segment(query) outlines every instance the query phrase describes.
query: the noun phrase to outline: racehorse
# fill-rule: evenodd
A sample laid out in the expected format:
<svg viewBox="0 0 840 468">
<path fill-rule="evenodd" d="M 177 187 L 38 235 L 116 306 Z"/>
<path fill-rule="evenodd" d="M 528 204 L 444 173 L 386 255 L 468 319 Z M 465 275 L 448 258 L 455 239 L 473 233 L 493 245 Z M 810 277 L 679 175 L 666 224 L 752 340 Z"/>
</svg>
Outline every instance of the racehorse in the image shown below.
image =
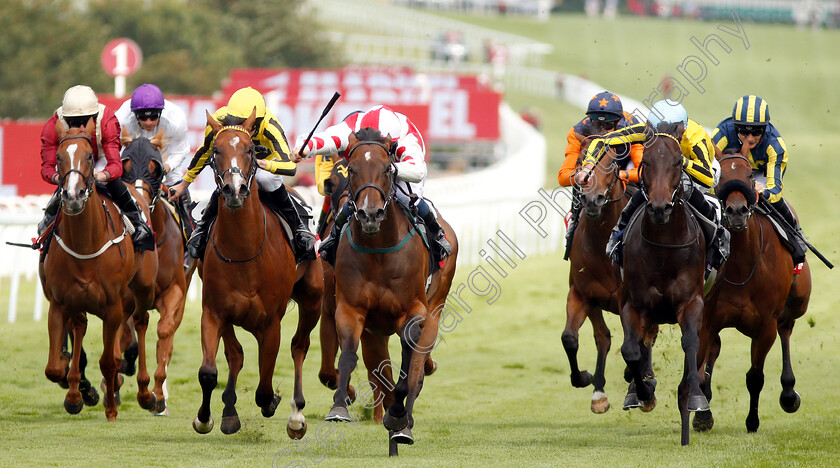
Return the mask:
<svg viewBox="0 0 840 468">
<path fill-rule="evenodd" d="M 681 417 L 681 445 L 689 445 L 689 411 L 708 411 L 708 402 L 700 387 L 697 369 L 698 333 L 703 318 L 703 292 L 705 257 L 705 242 L 701 228 L 682 196 L 683 190 L 681 180 L 683 158 L 679 141 L 683 130 L 681 124 L 660 123 L 652 141 L 648 142 L 644 152 L 640 177 L 642 188 L 648 194 L 645 210 L 627 228 L 624 256 L 622 306 L 620 315 L 625 337 L 621 350 L 634 381 L 639 399 L 646 402 L 655 400 L 653 379 L 647 378 L 642 371 L 650 366 L 645 360 L 643 339 L 653 326 L 664 323 L 678 323 L 682 333 L 682 347 L 685 354 L 683 377 L 678 387 L 678 404 Z"/>
<path fill-rule="evenodd" d="M 381 337 L 364 330 L 360 338 L 363 358 L 368 374 L 368 382 L 373 383 L 373 422 L 382 422 L 384 409 L 393 402 L 393 392 L 394 384 L 387 337 Z M 335 323 L 335 281 L 333 268 L 328 262 L 321 260 L 324 274 L 324 298 L 321 311 L 320 336 L 322 356 L 319 380 L 327 387 L 335 391 L 338 383 L 338 372 L 335 366 L 335 362 L 338 350 L 338 339 Z M 324 233 L 329 232 L 334 218 L 350 195 L 348 167 L 347 160 L 342 158 L 335 162 L 329 178 L 325 182 L 326 190 L 330 197 L 330 217 L 320 231 Z M 438 367 L 428 353 L 424 369 L 424 375 L 431 375 Z M 348 394 L 351 402 L 355 400 L 355 390 L 352 385 L 348 385 Z"/>
<path fill-rule="evenodd" d="M 611 149 L 592 170 L 591 182 L 587 189 L 581 191 L 574 203 L 581 203 L 583 216 L 579 219 L 570 252 L 569 290 L 566 303 L 567 318 L 562 337 L 563 346 L 569 360 L 571 371 L 571 382 L 574 387 L 583 388 L 593 384 L 594 388 L 591 403 L 591 410 L 598 414 L 608 411 L 611 406 L 604 390 L 606 360 L 611 344 L 611 334 L 603 318 L 602 309 L 618 315 L 621 286 L 621 280 L 615 273 L 611 260 L 604 251 L 612 228 L 617 223 L 620 213 L 629 200 L 625 182 L 619 178 L 620 167 L 615 163 L 616 155 Z M 579 329 L 588 317 L 592 325 L 596 344 L 597 354 L 595 375 L 579 368 L 577 358 Z M 586 149 L 598 135 L 579 135 L 582 142 L 579 159 L 584 155 Z M 637 399 L 632 396 L 636 391 L 631 387 L 627 397 L 634 399 L 625 401 L 625 409 L 639 404 Z M 648 342 L 651 346 L 658 330 L 653 326 Z M 648 411 L 654 408 L 643 406 L 643 410 Z M 646 346 L 645 350 L 650 353 L 650 346 Z M 647 372 L 652 375 L 652 369 Z"/>
<path fill-rule="evenodd" d="M 795 321 L 806 312 L 811 290 L 810 269 L 806 260 L 800 274 L 793 275 L 793 259 L 776 234 L 769 218 L 756 210 L 757 197 L 750 163 L 743 155 L 735 153 L 721 157 L 721 177 L 717 192 L 723 206 L 724 220 L 731 234 L 731 254 L 706 298 L 704 319 L 700 339 L 698 361 L 705 370 L 701 375 L 701 384 L 707 398 L 711 400 L 711 378 L 714 365 L 720 351 L 720 329 L 734 327 L 752 339 L 750 368 L 746 375 L 746 383 L 750 398 L 746 427 L 748 432 L 756 432 L 759 426 L 758 406 L 760 393 L 764 383 L 764 363 L 778 333 L 782 343 L 783 368 L 781 377 L 782 389 L 779 401 L 782 408 L 789 413 L 796 412 L 800 405 L 800 396 L 794 389 L 795 379 L 791 364 L 789 340 Z M 711 411 L 695 413 L 693 424 L 696 430 L 707 430 L 712 428 L 714 421 Z"/>
<path fill-rule="evenodd" d="M 153 410 L 156 414 L 168 415 L 166 383 L 168 365 L 172 357 L 174 335 L 183 319 L 187 291 L 196 265 L 194 261 L 186 272 L 182 265 L 184 249 L 182 230 L 174 215 L 175 209 L 166 199 L 160 196 L 163 177 L 162 142 L 162 131 L 150 139 L 143 137 L 133 138 L 125 133 L 125 127 L 122 139 L 125 148 L 122 154 L 124 170 L 123 180 L 134 186 L 150 206 L 152 227 L 156 235 L 156 248 L 158 259 L 158 268 L 155 283 L 155 307 L 160 315 L 157 328 L 156 362 L 154 393 L 156 404 Z M 132 327 L 136 332 L 141 374 L 146 366 L 145 335 L 150 314 L 132 314 L 133 321 L 125 328 L 130 341 Z M 123 345 L 127 344 L 123 338 Z"/>
<path fill-rule="evenodd" d="M 94 163 L 91 136 L 96 128 L 91 119 L 84 129 L 76 128 L 65 130 L 61 122 L 55 124 L 59 140 L 57 156 L 61 202 L 61 222 L 56 224 L 53 235 L 55 243 L 44 261 L 43 282 L 49 303 L 49 353 L 45 374 L 50 381 L 59 382 L 66 375 L 61 360 L 61 350 L 67 324 L 72 325 L 74 342 L 71 366 L 66 378 L 69 386 L 64 405 L 69 414 L 77 414 L 83 406 L 79 389 L 81 347 L 87 324 L 86 312 L 103 319 L 103 353 L 99 362 L 105 382 L 105 413 L 108 421 L 115 421 L 117 414 L 115 395 L 118 383 L 117 374 L 119 359 L 117 341 L 125 318 L 122 300 L 131 288 L 137 310 L 148 310 L 154 298 L 153 282 L 158 260 L 154 254 L 136 253 L 120 214 L 113 202 L 98 195 L 94 181 Z M 149 403 L 153 397 L 149 391 L 140 389 L 137 401 Z M 140 206 L 147 213 L 148 208 L 141 201 Z"/>
<path fill-rule="evenodd" d="M 239 326 L 253 334 L 258 343 L 260 381 L 255 393 L 255 400 L 265 418 L 273 416 L 281 396 L 274 393 L 272 380 L 280 342 L 281 323 L 296 280 L 295 260 L 287 235 L 278 217 L 260 202 L 259 191 L 251 188 L 258 168 L 255 156 L 255 148 L 250 137 L 255 120 L 255 112 L 241 125 L 222 126 L 208 112 L 207 119 L 213 137 L 212 154 L 208 162 L 213 170 L 220 197 L 218 218 L 209 231 L 207 251 L 200 269 L 203 280 L 201 328 L 203 359 L 199 372 L 199 380 L 203 394 L 202 403 L 193 424 L 194 429 L 201 434 L 210 432 L 214 425 L 210 409 L 210 399 L 217 382 L 216 356 L 221 338 L 225 339 L 225 353 L 229 367 L 229 377 L 222 398 L 224 405 L 221 428 L 223 433 L 230 434 L 240 430 L 240 421 L 235 408 L 237 376 L 243 365 L 244 354 L 232 327 Z M 307 428 L 302 411 L 305 404 L 301 384 L 303 356 L 294 358 L 295 378 L 293 402 L 287 430 L 293 438 L 303 437 Z M 309 344 L 298 335 L 308 336 L 312 329 L 302 330 L 300 326 L 293 342 Z M 313 329 L 317 320 L 317 314 L 315 320 L 307 322 Z"/>
<path fill-rule="evenodd" d="M 399 381 L 394 389 L 393 400 L 383 418 L 383 423 L 389 431 L 391 454 L 395 454 L 396 443 L 412 444 L 414 440 L 411 431 L 413 424 L 412 410 L 423 383 L 425 362 L 436 341 L 439 316 L 453 277 L 457 255 L 457 240 L 450 226 L 440 219 L 453 250 L 440 271 L 433 275 L 427 297 L 426 280 L 430 270 L 429 251 L 395 196 L 396 171 L 390 149 L 391 139 L 373 128 L 364 128 L 350 136 L 348 151 L 350 187 L 353 216 L 344 230 L 338 246 L 335 268 L 336 309 L 335 320 L 341 352 L 339 359 L 339 380 L 333 406 L 326 420 L 349 421 L 348 383 L 358 360 L 357 349 L 364 330 L 368 330 L 382 343 L 387 343 L 387 336 L 399 332 L 402 346 L 402 358 Z M 380 368 L 373 363 L 368 368 Z"/>
</svg>

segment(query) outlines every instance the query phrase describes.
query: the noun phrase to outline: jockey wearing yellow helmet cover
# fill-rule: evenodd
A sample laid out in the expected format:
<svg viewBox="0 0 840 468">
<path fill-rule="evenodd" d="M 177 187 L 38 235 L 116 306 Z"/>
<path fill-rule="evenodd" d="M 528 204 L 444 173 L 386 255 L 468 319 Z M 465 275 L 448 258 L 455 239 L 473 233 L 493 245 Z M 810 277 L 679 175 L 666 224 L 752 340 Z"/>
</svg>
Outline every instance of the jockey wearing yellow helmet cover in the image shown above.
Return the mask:
<svg viewBox="0 0 840 468">
<path fill-rule="evenodd" d="M 299 216 L 296 206 L 283 185 L 282 175 L 295 175 L 297 165 L 289 159 L 289 146 L 283 128 L 270 110 L 266 106 L 262 94 L 250 87 L 245 87 L 234 92 L 227 105 L 217 110 L 212 116 L 223 126 L 240 125 L 253 113 L 257 116 L 251 134 L 254 144 L 262 146 L 265 150 L 256 154 L 259 168 L 254 177 L 264 197 L 276 207 L 294 231 L 294 248 L 297 262 L 316 257 L 314 249 L 314 237 Z M 172 198 L 178 198 L 193 181 L 204 167 L 212 152 L 214 137 L 212 127 L 208 125 L 205 131 L 205 138 L 201 147 L 197 150 L 181 183 L 175 186 L 170 194 Z M 211 197 L 210 201 L 188 244 L 189 254 L 195 258 L 202 258 L 207 240 L 207 233 L 210 223 L 217 215 L 219 194 L 218 189 Z"/>
<path fill-rule="evenodd" d="M 719 169 L 714 158 L 715 148 L 708 133 L 695 121 L 688 119 L 686 110 L 678 101 L 662 100 L 654 104 L 649 115 L 647 124 L 638 124 L 607 134 L 596 140 L 587 148 L 582 170 L 575 175 L 575 182 L 583 188 L 586 174 L 590 172 L 608 145 L 612 146 L 649 141 L 656 137 L 656 129 L 661 123 L 670 124 L 677 124 L 682 133 L 679 139 L 680 148 L 683 156 L 684 192 L 683 196 L 708 222 L 703 224 L 708 249 L 707 258 L 707 274 L 713 269 L 718 269 L 728 257 L 729 249 L 729 233 L 721 226 L 718 202 L 712 197 L 703 195 L 715 186 Z M 645 203 L 645 194 L 640 190 L 631 199 L 623 210 L 607 245 L 607 253 L 618 265 L 622 265 L 622 238 L 625 229 L 635 211 Z"/>
</svg>

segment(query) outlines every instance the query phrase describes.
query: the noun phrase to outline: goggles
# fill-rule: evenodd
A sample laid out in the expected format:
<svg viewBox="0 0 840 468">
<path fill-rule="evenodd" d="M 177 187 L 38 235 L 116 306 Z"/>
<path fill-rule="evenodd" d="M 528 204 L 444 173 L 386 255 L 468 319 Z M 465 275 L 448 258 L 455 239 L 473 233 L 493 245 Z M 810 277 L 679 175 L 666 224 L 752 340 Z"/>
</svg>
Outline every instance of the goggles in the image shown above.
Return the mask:
<svg viewBox="0 0 840 468">
<path fill-rule="evenodd" d="M 159 120 L 161 113 L 161 109 L 142 109 L 133 112 L 138 121 L 151 120 Z"/>
<path fill-rule="evenodd" d="M 764 127 L 750 126 L 736 126 L 736 132 L 741 135 L 746 135 L 759 136 L 763 135 L 764 131 L 765 131 Z"/>
<path fill-rule="evenodd" d="M 92 115 L 81 116 L 63 117 L 69 128 L 85 127 L 90 118 L 96 118 L 96 114 Z"/>
</svg>

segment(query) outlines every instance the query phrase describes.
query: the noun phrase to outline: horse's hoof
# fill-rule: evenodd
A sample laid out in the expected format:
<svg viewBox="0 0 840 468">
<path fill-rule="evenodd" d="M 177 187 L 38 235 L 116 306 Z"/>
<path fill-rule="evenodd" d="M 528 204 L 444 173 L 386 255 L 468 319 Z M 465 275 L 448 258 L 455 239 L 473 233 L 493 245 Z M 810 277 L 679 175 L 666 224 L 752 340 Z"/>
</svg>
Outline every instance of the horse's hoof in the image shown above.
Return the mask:
<svg viewBox="0 0 840 468">
<path fill-rule="evenodd" d="M 151 396 L 146 399 L 141 399 L 141 394 L 138 393 L 137 398 L 139 404 L 142 409 L 149 411 L 153 413 L 156 411 L 156 398 L 155 394 L 150 392 L 149 395 Z"/>
<path fill-rule="evenodd" d="M 576 388 L 584 388 L 592 384 L 594 377 L 590 372 L 584 370 L 575 375 L 573 374 L 571 377 L 571 384 Z"/>
<path fill-rule="evenodd" d="M 391 442 L 398 444 L 413 445 L 414 443 L 414 439 L 410 428 L 406 427 L 399 431 L 390 431 L 389 434 Z"/>
<path fill-rule="evenodd" d="M 307 425 L 305 421 L 304 421 L 301 428 L 296 430 L 291 428 L 290 425 L 287 425 L 287 433 L 291 439 L 296 440 L 302 439 L 306 433 L 307 429 Z"/>
<path fill-rule="evenodd" d="M 201 422 L 197 416 L 192 423 L 193 427 L 196 432 L 200 434 L 206 434 L 212 431 L 214 425 L 214 421 L 211 416 L 206 423 Z"/>
<path fill-rule="evenodd" d="M 221 425 L 220 429 L 222 433 L 228 435 L 233 434 L 240 430 L 241 426 L 240 420 L 238 415 L 232 415 L 230 416 L 223 416 Z"/>
<path fill-rule="evenodd" d="M 85 406 L 93 407 L 97 405 L 100 399 L 99 393 L 92 386 L 88 381 L 83 381 L 80 385 L 80 390 L 82 394 L 82 399 Z M 87 383 L 85 386 L 85 382 Z"/>
<path fill-rule="evenodd" d="M 791 398 L 785 398 L 784 395 L 780 396 L 780 405 L 785 412 L 790 413 L 795 413 L 799 409 L 801 402 L 801 398 L 798 392 L 794 391 L 794 398 L 791 402 Z"/>
<path fill-rule="evenodd" d="M 84 405 L 83 401 L 80 398 L 80 401 L 76 403 L 71 403 L 65 398 L 64 405 L 67 412 L 74 415 L 80 413 Z"/>
<path fill-rule="evenodd" d="M 656 406 L 657 402 L 656 396 L 652 394 L 650 399 L 646 401 L 645 400 L 640 408 L 642 412 L 650 412 L 654 410 Z"/>
<path fill-rule="evenodd" d="M 348 397 L 350 401 L 350 403 L 354 403 L 356 400 L 356 396 L 355 389 L 352 385 L 348 385 Z"/>
<path fill-rule="evenodd" d="M 692 425 L 695 431 L 699 432 L 703 432 L 708 431 L 712 429 L 714 425 L 714 420 L 711 410 L 707 411 L 699 411 L 695 413 L 693 418 Z"/>
<path fill-rule="evenodd" d="M 383 423 L 384 427 L 390 431 L 397 433 L 408 427 L 409 422 L 408 413 L 406 412 L 403 416 L 399 417 L 394 417 L 388 410 L 383 417 Z"/>
<path fill-rule="evenodd" d="M 337 390 L 337 375 L 324 373 L 319 373 L 319 379 L 322 384 L 331 390 Z"/>
<path fill-rule="evenodd" d="M 610 404 L 608 398 L 604 392 L 594 392 L 592 398 L 591 405 L 591 409 L 593 413 L 598 414 L 602 414 L 607 412 L 610 408 Z"/>
<path fill-rule="evenodd" d="M 429 376 L 433 374 L 437 369 L 438 367 L 438 363 L 433 359 L 431 360 L 427 360 L 424 365 L 424 372 L 425 376 Z"/>
<path fill-rule="evenodd" d="M 156 403 L 154 411 L 155 415 L 165 416 L 169 415 L 167 404 L 165 399 L 156 399 Z"/>
<path fill-rule="evenodd" d="M 627 394 L 624 401 L 623 406 L 623 410 L 627 411 L 633 408 L 637 408 L 642 407 L 642 404 L 635 392 Z"/>
<path fill-rule="evenodd" d="M 749 414 L 745 422 L 748 433 L 752 433 L 757 432 L 760 424 L 759 418 L 758 418 L 757 414 L 754 416 Z"/>
<path fill-rule="evenodd" d="M 333 406 L 327 416 L 325 417 L 325 421 L 345 422 L 349 422 L 353 419 L 350 418 L 348 409 L 346 407 L 338 406 Z"/>
<path fill-rule="evenodd" d="M 691 412 L 704 411 L 709 411 L 710 409 L 708 401 L 702 393 L 698 395 L 689 395 L 687 405 L 687 410 Z"/>
<path fill-rule="evenodd" d="M 263 416 L 267 418 L 271 417 L 275 414 L 277 406 L 278 406 L 281 400 L 281 396 L 278 394 L 274 394 L 272 400 L 268 405 L 261 407 L 261 411 Z"/>
</svg>

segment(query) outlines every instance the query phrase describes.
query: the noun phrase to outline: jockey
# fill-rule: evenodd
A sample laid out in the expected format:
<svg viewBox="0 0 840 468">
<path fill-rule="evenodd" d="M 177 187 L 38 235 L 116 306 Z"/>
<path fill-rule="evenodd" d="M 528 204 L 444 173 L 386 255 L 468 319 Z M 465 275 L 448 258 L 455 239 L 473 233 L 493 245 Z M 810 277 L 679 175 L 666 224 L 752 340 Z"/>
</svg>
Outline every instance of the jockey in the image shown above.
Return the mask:
<svg viewBox="0 0 840 468">
<path fill-rule="evenodd" d="M 321 216 L 317 228 L 317 234 L 324 236 L 323 230 L 327 221 L 327 217 L 331 209 L 332 193 L 326 193 L 325 182 L 329 179 L 333 169 L 335 160 L 333 155 L 325 154 L 323 155 L 319 154 L 315 156 L 315 176 L 318 192 L 325 197 L 323 203 Z M 346 121 L 351 118 L 355 119 L 355 115 L 364 112 L 360 110 L 356 110 L 347 115 L 342 121 Z M 339 158 L 345 157 L 344 151 L 338 153 Z M 301 145 L 303 140 L 302 135 L 299 138 Z"/>
<path fill-rule="evenodd" d="M 293 176 L 296 171 L 296 164 L 289 160 L 288 144 L 282 127 L 272 112 L 266 107 L 264 98 L 259 92 L 249 86 L 234 92 L 227 105 L 217 110 L 212 116 L 224 126 L 240 125 L 255 111 L 257 117 L 252 130 L 252 138 L 255 144 L 265 148 L 264 153 L 257 152 L 257 164 L 262 170 L 257 171 L 256 180 L 260 189 L 270 197 L 294 232 L 295 256 L 298 263 L 305 259 L 315 259 L 314 238 L 300 217 L 295 205 L 283 184 L 283 175 Z M 171 188 L 170 197 L 176 200 L 183 194 L 205 166 L 211 154 L 213 141 L 212 128 L 208 125 L 205 131 L 205 139 L 202 145 L 196 152 L 181 182 Z M 194 258 L 203 257 L 210 225 L 217 215 L 219 194 L 217 189 L 211 197 L 202 217 L 188 243 L 189 254 Z"/>
<path fill-rule="evenodd" d="M 585 117 L 571 128 L 567 135 L 567 143 L 564 160 L 558 175 L 559 186 L 574 186 L 574 175 L 579 169 L 578 162 L 583 138 L 592 135 L 599 135 L 639 123 L 636 117 L 623 111 L 623 107 L 619 97 L 609 91 L 604 91 L 597 94 L 590 100 Z M 619 177 L 626 182 L 638 182 L 638 167 L 641 161 L 644 148 L 643 144 L 632 144 L 628 149 L 628 145 L 617 145 L 615 151 L 618 156 L 616 161 L 620 169 Z M 581 205 L 577 198 L 577 190 L 575 190 L 570 219 L 568 225 L 566 235 L 566 251 L 563 259 L 568 259 L 574 234 L 581 210 Z"/>
<path fill-rule="evenodd" d="M 119 139 L 120 125 L 112 110 L 99 103 L 94 91 L 89 86 L 77 85 L 66 90 L 61 105 L 43 127 L 41 137 L 42 179 L 51 184 L 59 186 L 60 176 L 57 171 L 57 158 L 56 154 L 59 140 L 56 130 L 57 121 L 61 123 L 65 129 L 84 127 L 92 117 L 95 121 L 95 132 L 91 137 L 94 160 L 94 179 L 106 191 L 108 195 L 132 223 L 128 228 L 137 251 L 154 250 L 154 237 L 151 229 L 145 221 L 143 213 L 120 178 L 123 170 L 119 155 L 120 145 Z M 44 232 L 55 220 L 60 203 L 59 187 L 46 205 L 44 217 L 38 226 L 38 234 Z"/>
<path fill-rule="evenodd" d="M 166 187 L 172 187 L 182 180 L 184 170 L 181 166 L 190 151 L 186 116 L 183 110 L 171 101 L 165 99 L 160 89 L 152 84 L 143 84 L 135 89 L 130 100 L 125 101 L 117 111 L 116 115 L 125 131 L 133 138 L 140 136 L 150 139 L 156 135 L 159 130 L 163 132 L 161 156 L 164 162 L 163 169 L 165 175 L 163 183 Z"/>
<path fill-rule="evenodd" d="M 785 144 L 779 132 L 770 122 L 769 107 L 766 101 L 756 95 L 747 95 L 738 99 L 734 106 L 732 116 L 722 121 L 712 133 L 712 141 L 721 151 L 734 149 L 750 161 L 755 179 L 755 188 L 758 194 L 769 201 L 772 205 L 785 219 L 789 225 L 795 229 L 799 236 L 795 236 L 800 251 L 795 252 L 794 264 L 803 262 L 807 247 L 799 224 L 782 195 L 783 184 L 782 179 L 785 172 L 788 156 Z"/>
<path fill-rule="evenodd" d="M 729 255 L 729 233 L 722 226 L 718 201 L 706 193 L 714 187 L 719 176 L 719 165 L 714 157 L 715 148 L 707 132 L 695 121 L 688 119 L 686 110 L 678 101 L 662 100 L 655 103 L 648 116 L 648 124 L 636 124 L 606 135 L 596 140 L 587 149 L 582 170 L 575 174 L 575 183 L 585 188 L 584 179 L 586 175 L 594 166 L 607 145 L 613 146 L 630 142 L 645 142 L 656 137 L 651 133 L 661 122 L 670 123 L 679 123 L 682 130 L 680 145 L 683 156 L 683 197 L 707 220 L 703 225 L 707 241 L 707 274 L 713 269 L 718 269 Z M 636 210 L 645 203 L 645 194 L 640 190 L 631 199 L 623 210 L 607 244 L 606 252 L 621 267 L 623 232 Z M 714 225 L 714 230 L 708 229 L 709 225 Z"/>
<path fill-rule="evenodd" d="M 427 174 L 425 159 L 425 142 L 415 126 L 406 116 L 380 105 L 372 108 L 363 113 L 354 113 L 341 122 L 313 136 L 304 148 L 297 146 L 293 151 L 292 156 L 295 161 L 314 155 L 333 155 L 348 149 L 350 134 L 366 127 L 377 128 L 382 135 L 389 135 L 396 144 L 394 153 L 396 158 L 397 178 L 396 197 L 407 206 L 410 201 L 409 194 L 416 194 L 419 198 L 417 205 L 418 214 L 424 221 L 429 233 L 433 257 L 439 261 L 451 254 L 451 246 L 445 238 L 445 234 L 437 219 L 437 215 L 423 197 L 423 188 Z M 336 217 L 330 235 L 321 243 L 320 253 L 330 264 L 334 264 L 336 251 L 341 230 L 351 214 L 350 208 L 346 202 Z"/>
</svg>

